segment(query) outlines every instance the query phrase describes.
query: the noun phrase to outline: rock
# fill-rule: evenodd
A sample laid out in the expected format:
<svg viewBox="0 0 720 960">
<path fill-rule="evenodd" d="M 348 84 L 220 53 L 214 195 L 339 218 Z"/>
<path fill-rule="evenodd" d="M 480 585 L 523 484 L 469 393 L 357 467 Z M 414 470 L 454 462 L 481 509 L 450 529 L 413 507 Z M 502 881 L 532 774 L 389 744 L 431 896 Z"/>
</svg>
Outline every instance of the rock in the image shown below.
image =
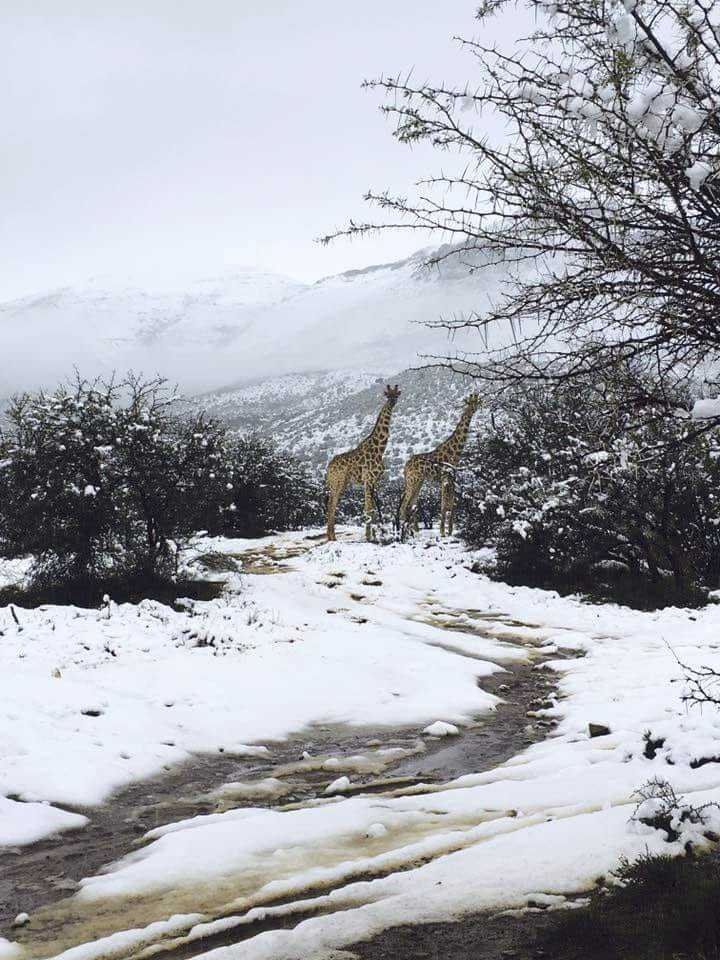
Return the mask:
<svg viewBox="0 0 720 960">
<path fill-rule="evenodd" d="M 589 737 L 592 738 L 601 737 L 609 735 L 611 732 L 610 728 L 603 724 L 589 723 L 588 726 Z"/>
<path fill-rule="evenodd" d="M 12 923 L 12 928 L 18 928 L 26 926 L 30 922 L 30 918 L 29 913 L 23 912 L 18 914 L 15 918 Z"/>
<path fill-rule="evenodd" d="M 454 736 L 459 735 L 460 732 L 458 727 L 450 723 L 439 720 L 433 723 L 424 729 L 422 732 L 427 735 L 437 737 Z"/>
<path fill-rule="evenodd" d="M 349 777 L 343 776 L 338 778 L 327 786 L 325 790 L 325 794 L 330 794 L 341 793 L 347 790 L 350 786 L 350 782 Z"/>
</svg>

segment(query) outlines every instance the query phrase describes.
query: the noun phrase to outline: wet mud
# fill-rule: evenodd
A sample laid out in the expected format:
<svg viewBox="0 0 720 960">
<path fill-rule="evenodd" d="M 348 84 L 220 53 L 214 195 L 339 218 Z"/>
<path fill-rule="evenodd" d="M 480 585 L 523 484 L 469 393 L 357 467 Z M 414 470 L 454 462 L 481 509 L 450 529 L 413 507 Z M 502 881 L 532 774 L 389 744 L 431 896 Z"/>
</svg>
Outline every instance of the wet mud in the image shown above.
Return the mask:
<svg viewBox="0 0 720 960">
<path fill-rule="evenodd" d="M 455 922 L 408 925 L 391 928 L 371 939 L 346 948 L 349 960 L 352 956 L 360 960 L 569 960 L 573 953 L 563 951 L 554 941 L 552 935 L 562 918 L 563 911 L 538 910 L 520 915 L 486 914 L 468 915 Z"/>
</svg>

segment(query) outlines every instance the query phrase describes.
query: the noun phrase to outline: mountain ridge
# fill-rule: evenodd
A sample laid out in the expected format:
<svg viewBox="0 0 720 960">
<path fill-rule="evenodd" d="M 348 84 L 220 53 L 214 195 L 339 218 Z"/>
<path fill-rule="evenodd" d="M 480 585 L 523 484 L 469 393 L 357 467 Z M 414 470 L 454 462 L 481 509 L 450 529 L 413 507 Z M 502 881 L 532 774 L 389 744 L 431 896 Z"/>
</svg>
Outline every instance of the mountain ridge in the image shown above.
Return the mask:
<svg viewBox="0 0 720 960">
<path fill-rule="evenodd" d="M 329 276 L 310 284 L 258 270 L 232 271 L 183 283 L 157 282 L 139 286 L 129 278 L 111 281 L 101 277 L 82 285 L 68 286 L 0 303 L 0 347 L 6 361 L 0 377 L 0 396 L 26 389 L 51 388 L 78 369 L 83 376 L 108 375 L 132 370 L 165 377 L 189 394 L 218 390 L 223 385 L 307 371 L 352 369 L 388 372 L 413 366 L 419 355 L 456 354 L 477 345 L 472 336 L 460 336 L 451 342 L 444 331 L 426 327 L 441 316 L 466 315 L 481 308 L 503 281 L 504 271 L 494 266 L 480 275 L 453 257 L 428 270 L 424 265 L 430 256 L 450 248 L 426 248 L 404 259 Z"/>
</svg>

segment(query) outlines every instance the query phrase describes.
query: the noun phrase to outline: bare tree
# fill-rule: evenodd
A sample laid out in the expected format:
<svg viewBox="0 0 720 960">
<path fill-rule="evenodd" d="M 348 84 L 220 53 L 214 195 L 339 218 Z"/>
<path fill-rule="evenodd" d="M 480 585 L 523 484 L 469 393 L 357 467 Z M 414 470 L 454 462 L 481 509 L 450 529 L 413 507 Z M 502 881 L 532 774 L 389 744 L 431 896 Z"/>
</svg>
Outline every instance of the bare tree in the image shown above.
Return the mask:
<svg viewBox="0 0 720 960">
<path fill-rule="evenodd" d="M 434 261 L 451 258 L 507 268 L 507 283 L 500 301 L 484 313 L 437 323 L 450 329 L 473 328 L 483 335 L 477 354 L 444 359 L 451 364 L 466 360 L 473 375 L 502 383 L 524 379 L 563 380 L 589 374 L 600 377 L 628 360 L 655 370 L 660 377 L 705 374 L 720 345 L 720 7 L 712 0 L 524 0 L 535 15 L 535 32 L 504 51 L 476 39 L 459 41 L 473 61 L 477 82 L 458 88 L 383 77 L 365 84 L 384 93 L 384 111 L 396 122 L 395 137 L 405 145 L 426 141 L 445 154 L 451 170 L 420 182 L 411 199 L 373 191 L 365 198 L 383 212 L 379 222 L 354 223 L 323 239 L 364 234 L 377 228 L 428 231 L 452 243 L 440 249 Z M 485 0 L 477 14 L 481 34 L 512 0 Z M 483 120 L 490 112 L 504 121 L 503 135 L 487 136 Z M 500 324 L 505 330 L 501 347 L 493 329 Z"/>
</svg>

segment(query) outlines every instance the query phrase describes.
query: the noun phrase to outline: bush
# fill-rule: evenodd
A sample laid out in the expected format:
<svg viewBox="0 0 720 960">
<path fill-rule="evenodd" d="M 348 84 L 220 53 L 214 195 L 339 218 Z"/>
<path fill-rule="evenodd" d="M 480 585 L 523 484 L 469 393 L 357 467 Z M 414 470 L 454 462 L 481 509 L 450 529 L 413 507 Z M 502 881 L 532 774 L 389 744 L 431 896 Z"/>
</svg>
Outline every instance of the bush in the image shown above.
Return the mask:
<svg viewBox="0 0 720 960">
<path fill-rule="evenodd" d="M 229 509 L 218 508 L 213 515 L 205 518 L 201 512 L 197 526 L 227 536 L 259 536 L 274 530 L 297 529 L 307 525 L 322 522 L 323 513 L 320 486 L 298 461 L 277 450 L 271 441 L 259 436 L 250 436 L 234 440 L 228 445 L 227 454 L 233 484 L 232 503 Z"/>
<path fill-rule="evenodd" d="M 552 935 L 553 944 L 566 956 L 589 958 L 601 957 L 605 960 L 676 960 L 718 960 L 720 956 L 720 859 L 714 854 L 693 858 L 689 857 L 653 856 L 648 854 L 632 863 L 625 861 L 616 872 L 617 884 L 594 892 L 588 908 L 570 911 Z"/>
<path fill-rule="evenodd" d="M 507 406 L 511 412 L 487 429 L 470 455 L 470 478 L 466 486 L 463 534 L 473 546 L 492 542 L 497 546 L 496 576 L 511 582 L 551 588 L 564 592 L 580 590 L 602 599 L 613 599 L 645 606 L 699 602 L 717 585 L 720 572 L 720 443 L 714 430 L 690 435 L 686 420 L 655 416 L 651 408 L 638 417 L 618 404 L 612 384 L 552 388 L 530 387 L 517 391 Z M 678 395 L 678 406 L 688 400 Z"/>
<path fill-rule="evenodd" d="M 8 413 L 9 426 L 0 443 L 0 536 L 5 554 L 33 554 L 32 586 L 35 590 L 62 587 L 75 594 L 101 596 L 106 589 L 172 580 L 176 572 L 178 551 L 187 537 L 201 527 L 216 533 L 248 535 L 300 525 L 317 507 L 317 495 L 297 465 L 276 453 L 269 444 L 255 439 L 237 440 L 221 424 L 200 414 L 188 416 L 162 381 L 143 382 L 134 378 L 120 384 L 80 381 L 49 394 L 16 398 Z"/>
</svg>

